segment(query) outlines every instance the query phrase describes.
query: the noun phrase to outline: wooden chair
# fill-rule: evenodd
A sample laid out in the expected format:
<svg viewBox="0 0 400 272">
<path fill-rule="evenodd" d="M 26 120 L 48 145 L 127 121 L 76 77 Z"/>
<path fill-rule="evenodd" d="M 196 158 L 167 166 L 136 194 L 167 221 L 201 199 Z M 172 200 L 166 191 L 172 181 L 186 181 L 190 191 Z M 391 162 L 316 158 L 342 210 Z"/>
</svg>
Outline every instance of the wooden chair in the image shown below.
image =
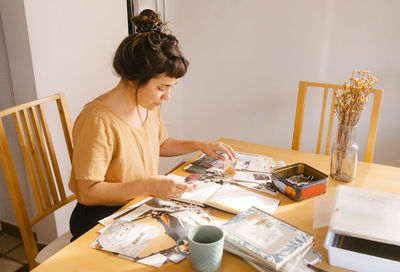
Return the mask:
<svg viewBox="0 0 400 272">
<path fill-rule="evenodd" d="M 44 108 L 45 103 L 52 103 L 57 106 L 67 149 L 71 161 L 73 149 L 71 138 L 72 126 L 64 94 L 57 94 L 52 96 L 16 106 L 0 111 L 0 159 L 12 203 L 21 234 L 30 268 L 33 269 L 38 263 L 38 250 L 33 231 L 33 226 L 50 214 L 75 199 L 75 195 L 67 196 L 65 191 L 48 125 Z M 32 217 L 29 216 L 26 205 L 26 200 L 29 204 L 29 199 L 24 200 L 24 196 L 21 190 L 21 182 L 18 178 L 9 144 L 10 136 L 8 141 L 3 121 L 6 117 L 11 115 L 14 122 L 26 168 L 36 206 L 31 209 L 37 213 Z M 71 235 L 67 233 L 61 237 L 65 240 L 60 243 L 59 237 L 40 252 L 50 252 L 55 245 L 60 248 L 66 245 Z M 26 175 L 25 173 L 20 173 L 20 177 Z"/>
<path fill-rule="evenodd" d="M 332 99 L 330 104 L 328 128 L 325 146 L 325 155 L 329 155 L 331 146 L 332 130 L 334 118 L 334 111 L 333 106 L 336 100 L 335 91 L 338 90 L 342 90 L 343 86 L 341 85 L 328 84 L 311 82 L 300 81 L 299 86 L 296 112 L 294 129 L 292 143 L 292 149 L 296 150 L 300 149 L 301 138 L 306 96 L 308 87 L 318 87 L 319 89 L 323 89 L 323 94 L 321 116 L 320 121 L 318 138 L 316 150 L 317 155 L 321 153 L 321 149 L 327 104 L 328 92 L 332 90 Z M 370 122 L 365 154 L 364 161 L 368 162 L 372 162 L 374 151 L 381 102 L 383 90 L 371 89 L 367 91 L 373 96 L 373 102 Z"/>
</svg>

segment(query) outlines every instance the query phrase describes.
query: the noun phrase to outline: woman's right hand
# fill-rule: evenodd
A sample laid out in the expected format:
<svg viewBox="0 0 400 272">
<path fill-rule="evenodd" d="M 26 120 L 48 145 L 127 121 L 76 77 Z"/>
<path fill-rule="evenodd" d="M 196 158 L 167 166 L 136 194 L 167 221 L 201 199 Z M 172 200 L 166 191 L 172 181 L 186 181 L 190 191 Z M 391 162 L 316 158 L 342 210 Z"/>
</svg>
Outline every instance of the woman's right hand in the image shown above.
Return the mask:
<svg viewBox="0 0 400 272">
<path fill-rule="evenodd" d="M 162 175 L 150 176 L 146 181 L 146 189 L 147 193 L 155 197 L 166 200 L 180 198 L 184 192 L 193 190 L 194 186 L 193 184 L 188 184 L 184 182 L 176 181 L 169 177 Z"/>
</svg>

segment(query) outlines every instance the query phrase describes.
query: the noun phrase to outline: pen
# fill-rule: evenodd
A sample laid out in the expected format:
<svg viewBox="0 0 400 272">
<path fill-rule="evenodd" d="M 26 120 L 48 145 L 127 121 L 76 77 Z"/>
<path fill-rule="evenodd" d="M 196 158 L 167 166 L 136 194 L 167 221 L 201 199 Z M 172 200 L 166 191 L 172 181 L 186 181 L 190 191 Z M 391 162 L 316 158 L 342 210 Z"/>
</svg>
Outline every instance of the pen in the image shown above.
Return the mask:
<svg viewBox="0 0 400 272">
<path fill-rule="evenodd" d="M 311 264 L 307 264 L 307 268 L 308 267 L 317 272 L 326 272 L 326 271 Z"/>
</svg>

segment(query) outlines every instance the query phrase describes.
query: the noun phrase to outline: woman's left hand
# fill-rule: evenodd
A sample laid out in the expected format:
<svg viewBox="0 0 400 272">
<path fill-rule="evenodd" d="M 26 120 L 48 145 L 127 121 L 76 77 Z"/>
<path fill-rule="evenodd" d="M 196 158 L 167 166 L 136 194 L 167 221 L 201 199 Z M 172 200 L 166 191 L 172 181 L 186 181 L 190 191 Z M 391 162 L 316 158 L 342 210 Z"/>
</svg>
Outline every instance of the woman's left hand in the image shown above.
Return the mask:
<svg viewBox="0 0 400 272">
<path fill-rule="evenodd" d="M 217 151 L 221 151 L 227 155 L 229 160 L 233 160 L 236 159 L 235 151 L 228 145 L 224 143 L 220 142 L 206 141 L 200 141 L 200 145 L 199 150 L 201 151 L 207 155 L 220 160 L 224 160 L 227 158 L 222 155 L 217 153 Z"/>
</svg>

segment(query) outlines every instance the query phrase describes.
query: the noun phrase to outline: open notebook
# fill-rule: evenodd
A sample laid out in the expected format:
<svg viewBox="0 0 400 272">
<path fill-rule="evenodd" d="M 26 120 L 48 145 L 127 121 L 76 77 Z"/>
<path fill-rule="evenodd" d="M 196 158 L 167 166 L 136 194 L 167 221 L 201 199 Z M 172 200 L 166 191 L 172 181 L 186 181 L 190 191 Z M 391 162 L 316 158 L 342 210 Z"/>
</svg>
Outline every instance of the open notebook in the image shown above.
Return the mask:
<svg viewBox="0 0 400 272">
<path fill-rule="evenodd" d="M 231 213 L 237 214 L 253 206 L 258 208 L 268 213 L 273 214 L 278 206 L 280 201 L 255 192 L 250 191 L 235 185 L 225 184 L 222 185 L 217 183 L 210 182 L 206 183 L 202 181 L 193 181 L 197 188 L 191 192 L 186 192 L 177 200 L 202 206 L 208 205 Z M 167 176 L 179 181 L 184 182 L 185 178 L 177 175 L 170 174 Z"/>
</svg>

